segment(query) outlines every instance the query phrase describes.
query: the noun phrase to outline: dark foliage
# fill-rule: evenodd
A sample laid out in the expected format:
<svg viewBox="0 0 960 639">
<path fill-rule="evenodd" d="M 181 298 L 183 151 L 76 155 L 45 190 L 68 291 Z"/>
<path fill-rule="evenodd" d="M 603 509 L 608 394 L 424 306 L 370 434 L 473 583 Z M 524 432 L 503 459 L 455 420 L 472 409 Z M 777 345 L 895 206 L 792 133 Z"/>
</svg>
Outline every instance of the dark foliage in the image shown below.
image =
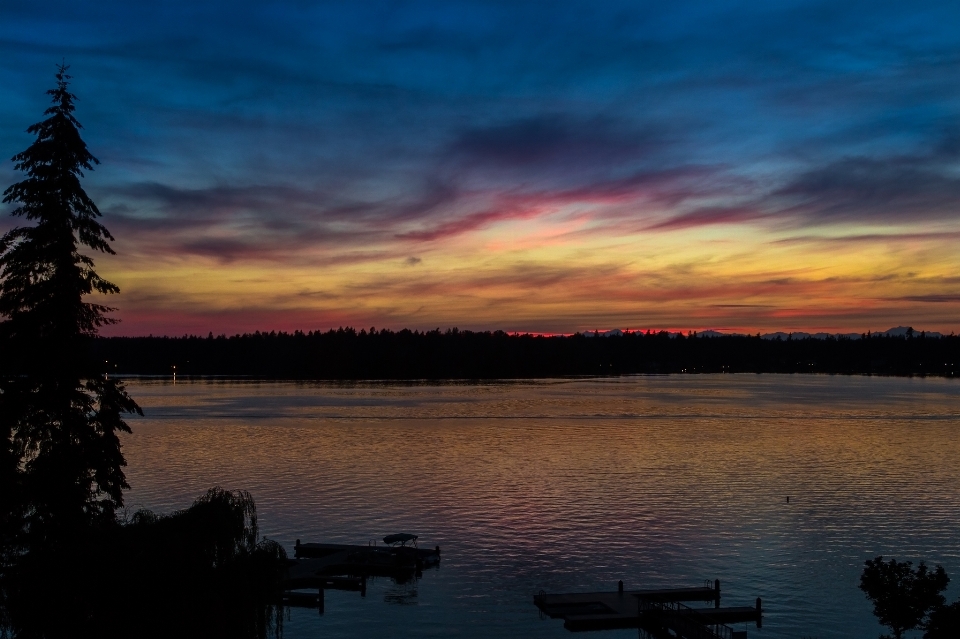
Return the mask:
<svg viewBox="0 0 960 639">
<path fill-rule="evenodd" d="M 36 222 L 33 226 L 13 229 L 0 239 L 0 434 L 0 637 L 11 631 L 18 639 L 76 637 L 262 637 L 281 628 L 272 603 L 279 600 L 279 581 L 287 563 L 281 546 L 258 538 L 255 507 L 250 494 L 213 489 L 187 510 L 162 518 L 142 510 L 125 523 L 117 520 L 127 485 L 118 433 L 130 431 L 122 416 L 140 410 L 116 378 L 110 377 L 91 346 L 99 328 L 114 321 L 104 314 L 113 309 L 83 300 L 92 293 L 117 293 L 117 287 L 96 275 L 93 260 L 79 252 L 80 245 L 110 254 L 110 234 L 98 221 L 99 211 L 80 186 L 79 178 L 97 162 L 80 138 L 65 66 L 60 67 L 47 119 L 27 129 L 37 140 L 13 161 L 28 177 L 5 191 L 4 201 L 18 204 L 12 214 Z"/>
<path fill-rule="evenodd" d="M 930 613 L 926 631 L 924 635 L 924 639 L 957 639 L 960 635 L 960 599 L 948 606 L 943 606 L 936 609 Z"/>
<path fill-rule="evenodd" d="M 258 538 L 255 504 L 248 493 L 214 489 L 197 500 L 191 508 L 164 517 L 140 510 L 124 524 L 103 532 L 91 530 L 68 545 L 45 552 L 33 552 L 18 561 L 8 582 L 9 623 L 19 639 L 74 637 L 187 637 L 253 639 L 280 635 L 282 618 L 279 606 L 280 582 L 286 566 L 286 552 L 276 543 Z"/>
<path fill-rule="evenodd" d="M 0 436 L 4 449 L 0 453 L 4 486 L 2 504 L 4 561 L 29 548 L 50 548 L 71 539 L 86 526 L 111 526 L 123 501 L 122 492 L 126 485 L 118 432 L 130 432 L 121 415 L 140 410 L 117 379 L 109 379 L 90 354 L 90 342 L 101 326 L 114 322 L 104 314 L 112 309 L 83 300 L 90 293 L 117 293 L 117 287 L 98 276 L 91 258 L 80 253 L 80 246 L 112 254 L 110 233 L 98 221 L 99 211 L 80 185 L 80 177 L 97 163 L 80 136 L 65 66 L 60 66 L 47 118 L 27 130 L 37 138 L 29 148 L 13 157 L 15 168 L 27 177 L 4 191 L 4 202 L 17 204 L 12 214 L 36 223 L 31 226 L 15 228 L 0 238 L 0 344 Z"/>
<path fill-rule="evenodd" d="M 859 340 L 837 339 L 768 340 L 749 336 L 699 338 L 639 332 L 610 337 L 509 335 L 503 332 L 435 331 L 426 332 L 346 329 L 325 332 L 257 333 L 240 336 L 101 338 L 94 341 L 94 353 L 119 373 L 169 375 L 174 365 L 178 374 L 241 376 L 296 379 L 488 379 L 648 373 L 712 373 L 725 372 L 816 373 L 901 375 L 954 375 L 954 362 L 960 364 L 960 337 L 865 337 Z"/>
<path fill-rule="evenodd" d="M 945 600 L 941 593 L 947 588 L 949 578 L 941 565 L 930 571 L 923 561 L 914 570 L 911 562 L 898 562 L 893 559 L 885 563 L 881 555 L 874 559 L 866 561 L 859 587 L 873 603 L 875 616 L 881 624 L 890 628 L 895 639 L 901 639 L 906 631 L 925 627 L 924 620 L 930 612 L 943 607 Z"/>
</svg>

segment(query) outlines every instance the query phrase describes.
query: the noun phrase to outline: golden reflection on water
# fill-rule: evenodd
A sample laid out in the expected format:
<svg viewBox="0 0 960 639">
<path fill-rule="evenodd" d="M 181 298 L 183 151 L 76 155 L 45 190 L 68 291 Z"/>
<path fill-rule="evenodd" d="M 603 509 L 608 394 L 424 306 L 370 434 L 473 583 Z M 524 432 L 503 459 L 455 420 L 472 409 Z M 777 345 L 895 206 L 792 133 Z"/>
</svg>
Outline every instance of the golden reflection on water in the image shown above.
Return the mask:
<svg viewBox="0 0 960 639">
<path fill-rule="evenodd" d="M 165 511 L 182 507 L 211 485 L 249 489 L 257 500 L 263 533 L 291 548 L 294 538 L 362 543 L 398 530 L 418 532 L 424 543 L 444 547 L 443 565 L 418 583 L 413 595 L 390 599 L 388 583 L 376 610 L 371 601 L 337 600 L 322 619 L 293 611 L 286 636 L 419 636 L 427 634 L 563 636 L 560 622 L 539 620 L 529 598 L 537 590 L 606 589 L 622 578 L 628 586 L 699 585 L 705 579 L 722 579 L 725 605 L 749 604 L 762 595 L 768 611 L 761 637 L 875 637 L 879 631 L 856 584 L 863 560 L 879 553 L 942 563 L 960 582 L 960 384 L 950 380 L 795 376 L 722 375 L 517 383 L 425 385 L 131 381 L 129 390 L 146 412 L 124 441 L 131 486 L 127 504 Z M 388 606 L 399 599 L 418 606 Z"/>
</svg>

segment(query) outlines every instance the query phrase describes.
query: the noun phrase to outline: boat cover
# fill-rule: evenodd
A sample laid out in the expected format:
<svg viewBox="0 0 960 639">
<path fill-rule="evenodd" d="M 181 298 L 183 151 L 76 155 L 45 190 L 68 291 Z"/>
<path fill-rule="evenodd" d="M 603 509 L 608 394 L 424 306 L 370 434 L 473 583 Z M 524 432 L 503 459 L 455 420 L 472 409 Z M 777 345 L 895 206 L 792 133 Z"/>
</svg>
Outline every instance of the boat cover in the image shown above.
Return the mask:
<svg viewBox="0 0 960 639">
<path fill-rule="evenodd" d="M 394 534 L 385 536 L 383 540 L 385 544 L 390 544 L 399 543 L 404 544 L 410 541 L 415 540 L 419 537 L 416 535 L 404 533 Z"/>
</svg>

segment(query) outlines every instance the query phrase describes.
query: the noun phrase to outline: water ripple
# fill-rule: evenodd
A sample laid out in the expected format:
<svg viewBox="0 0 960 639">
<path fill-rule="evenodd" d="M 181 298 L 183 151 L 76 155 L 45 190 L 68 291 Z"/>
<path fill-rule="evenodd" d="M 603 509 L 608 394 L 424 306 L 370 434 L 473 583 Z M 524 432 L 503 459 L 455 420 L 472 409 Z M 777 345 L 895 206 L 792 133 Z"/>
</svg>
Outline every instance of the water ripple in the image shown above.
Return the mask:
<svg viewBox="0 0 960 639">
<path fill-rule="evenodd" d="M 864 560 L 878 554 L 942 563 L 956 577 L 960 570 L 960 384 L 951 380 L 813 376 L 718 375 L 431 385 L 132 381 L 128 387 L 146 411 L 124 442 L 130 484 L 127 504 L 164 511 L 181 508 L 211 485 L 249 489 L 257 500 L 263 533 L 291 548 L 295 538 L 360 543 L 403 529 L 419 533 L 424 543 L 443 547 L 443 564 L 409 585 L 375 579 L 363 600 L 354 593 L 329 593 L 324 617 L 307 610 L 291 610 L 286 637 L 567 636 L 559 620 L 541 620 L 531 602 L 533 592 L 612 588 L 619 578 L 630 587 L 701 585 L 705 579 L 722 579 L 725 605 L 749 605 L 759 594 L 768 610 L 760 637 L 875 637 L 880 632 L 856 583 Z M 608 636 L 635 636 L 634 630 Z"/>
</svg>

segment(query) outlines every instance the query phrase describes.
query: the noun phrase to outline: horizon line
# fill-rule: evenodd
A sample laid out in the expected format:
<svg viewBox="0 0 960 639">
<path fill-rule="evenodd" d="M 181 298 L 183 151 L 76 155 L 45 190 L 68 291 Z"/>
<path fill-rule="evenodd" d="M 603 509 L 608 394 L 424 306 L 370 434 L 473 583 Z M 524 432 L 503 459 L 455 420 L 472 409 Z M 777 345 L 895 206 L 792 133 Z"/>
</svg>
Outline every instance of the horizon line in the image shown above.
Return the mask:
<svg viewBox="0 0 960 639">
<path fill-rule="evenodd" d="M 503 333 L 509 336 L 555 337 L 571 337 L 579 334 L 589 337 L 597 335 L 607 337 L 622 334 L 661 334 L 691 336 L 700 336 L 705 333 L 721 336 L 769 337 L 798 335 L 804 337 L 841 337 L 858 338 L 864 336 L 919 334 L 942 337 L 955 336 L 954 332 L 947 333 L 943 331 L 918 329 L 908 324 L 889 328 L 885 330 L 845 331 L 808 329 L 804 330 L 794 330 L 752 331 L 735 328 L 699 328 L 683 329 L 661 328 L 632 328 L 590 329 L 567 332 L 490 329 L 461 329 L 457 326 L 437 327 L 432 329 L 406 328 L 397 329 L 386 327 L 381 328 L 345 326 L 331 327 L 327 329 L 257 330 L 240 333 L 215 333 L 209 330 L 207 335 L 192 333 L 178 334 L 98 335 L 94 337 L 107 339 L 116 338 L 158 338 L 185 339 L 231 338 L 258 335 L 279 334 L 283 335 L 336 333 L 340 331 L 368 334 L 386 331 L 393 333 L 411 332 L 421 334 L 436 332 L 443 334 L 454 333 Z"/>
</svg>

